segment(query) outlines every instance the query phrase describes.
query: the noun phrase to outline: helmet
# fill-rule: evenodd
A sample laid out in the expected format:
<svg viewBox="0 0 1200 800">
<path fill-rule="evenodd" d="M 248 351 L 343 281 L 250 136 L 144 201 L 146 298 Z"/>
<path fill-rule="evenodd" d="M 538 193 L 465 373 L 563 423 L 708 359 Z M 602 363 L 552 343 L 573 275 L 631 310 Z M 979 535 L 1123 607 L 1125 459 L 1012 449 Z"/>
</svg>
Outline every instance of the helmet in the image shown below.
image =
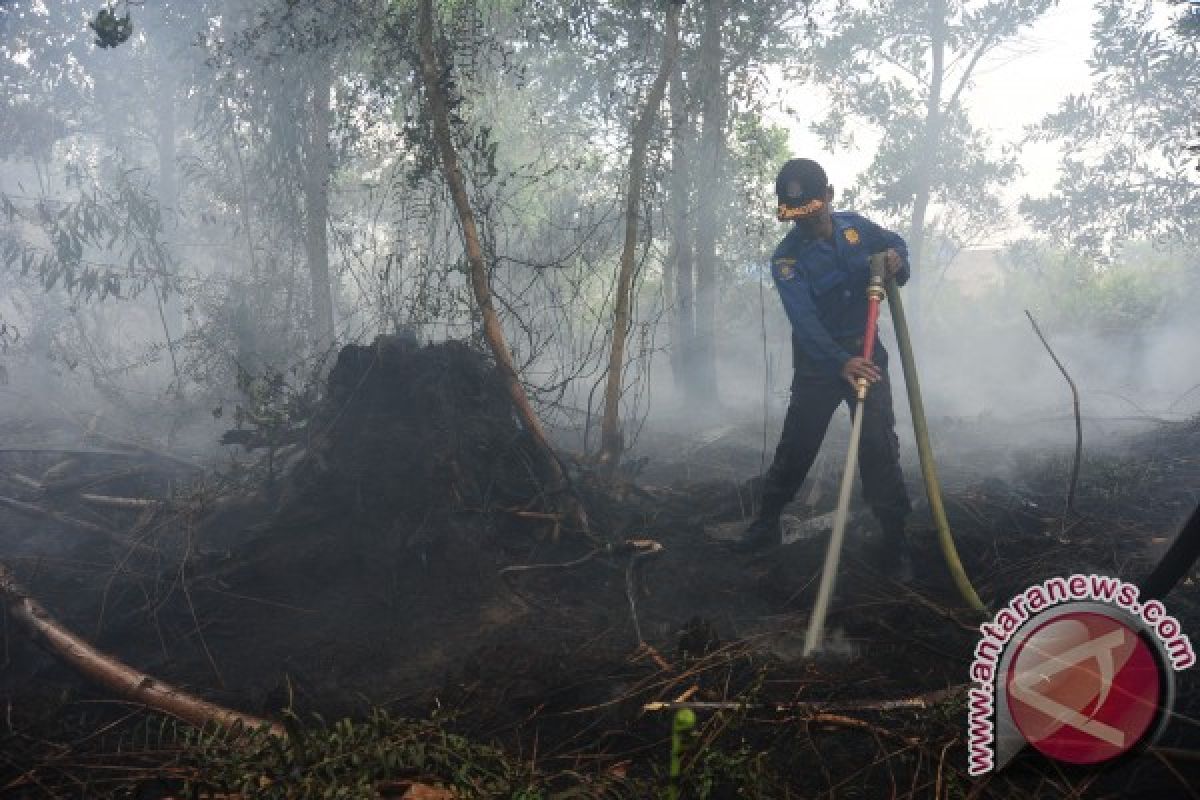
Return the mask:
<svg viewBox="0 0 1200 800">
<path fill-rule="evenodd" d="M 778 202 L 777 218 L 781 221 L 795 220 L 810 216 L 824 207 L 829 186 L 826 174 L 818 163 L 809 159 L 791 159 L 781 168 L 776 180 L 776 191 Z"/>
</svg>

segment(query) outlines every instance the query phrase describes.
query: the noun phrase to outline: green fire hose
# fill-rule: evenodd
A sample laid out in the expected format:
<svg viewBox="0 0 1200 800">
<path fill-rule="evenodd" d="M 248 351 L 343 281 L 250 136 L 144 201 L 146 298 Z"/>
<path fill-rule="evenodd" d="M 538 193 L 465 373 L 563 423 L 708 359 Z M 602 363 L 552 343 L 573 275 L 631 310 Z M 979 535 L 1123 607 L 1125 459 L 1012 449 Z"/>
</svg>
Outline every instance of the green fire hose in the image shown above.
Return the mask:
<svg viewBox="0 0 1200 800">
<path fill-rule="evenodd" d="M 940 547 L 947 566 L 962 597 L 971 608 L 982 613 L 987 610 L 968 578 L 958 554 L 944 509 L 939 481 L 933 456 L 912 346 L 902 301 L 894 278 L 890 275 L 886 279 L 886 289 L 901 358 L 923 478 L 932 515 L 937 528 Z"/>
</svg>

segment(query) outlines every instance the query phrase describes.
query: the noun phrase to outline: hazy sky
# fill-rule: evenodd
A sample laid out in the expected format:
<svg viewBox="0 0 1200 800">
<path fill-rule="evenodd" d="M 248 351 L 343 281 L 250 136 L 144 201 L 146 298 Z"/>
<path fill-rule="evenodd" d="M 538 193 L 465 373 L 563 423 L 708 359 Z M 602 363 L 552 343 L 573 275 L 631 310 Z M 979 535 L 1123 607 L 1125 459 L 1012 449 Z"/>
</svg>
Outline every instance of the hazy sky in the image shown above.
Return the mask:
<svg viewBox="0 0 1200 800">
<path fill-rule="evenodd" d="M 1094 4 L 1083 0 L 1064 0 L 1014 42 L 980 63 L 967 103 L 975 123 L 988 130 L 997 144 L 1017 140 L 1026 126 L 1039 120 L 1069 94 L 1086 91 L 1092 82 L 1087 62 L 1091 49 L 1091 27 L 1096 15 Z M 822 161 L 835 187 L 848 186 L 868 163 L 877 139 L 862 136 L 857 150 L 828 153 L 806 127 L 790 122 L 792 150 L 795 155 L 815 154 Z M 1020 156 L 1025 173 L 1010 188 L 1006 195 L 1012 208 L 1023 193 L 1040 194 L 1054 187 L 1058 160 L 1056 145 L 1028 145 Z M 999 234 L 997 244 L 1017 231 Z M 810 97 L 811 88 L 796 89 Z M 803 105 L 797 97 L 792 105 Z"/>
</svg>

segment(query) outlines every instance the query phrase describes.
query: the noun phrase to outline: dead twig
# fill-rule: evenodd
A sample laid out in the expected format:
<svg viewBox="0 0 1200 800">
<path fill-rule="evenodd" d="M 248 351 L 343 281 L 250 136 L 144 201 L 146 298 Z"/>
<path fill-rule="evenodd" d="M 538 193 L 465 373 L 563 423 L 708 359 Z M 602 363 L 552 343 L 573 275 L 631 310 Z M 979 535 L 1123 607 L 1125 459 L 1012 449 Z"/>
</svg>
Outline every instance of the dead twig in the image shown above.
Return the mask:
<svg viewBox="0 0 1200 800">
<path fill-rule="evenodd" d="M 625 544 L 634 548 L 626 568 L 625 583 L 626 593 L 638 646 L 644 645 L 637 613 L 636 596 L 636 590 L 634 570 L 639 559 L 643 557 L 661 552 L 664 548 L 660 543 L 650 540 L 631 540 Z"/>
<path fill-rule="evenodd" d="M 605 552 L 606 548 L 597 548 L 572 561 L 557 563 L 545 563 L 525 565 L 514 565 L 503 568 L 498 572 L 502 576 L 541 570 L 567 570 L 583 565 L 599 554 Z"/>
<path fill-rule="evenodd" d="M 0 473 L 5 479 L 15 484 L 39 493 L 44 491 L 44 484 L 30 477 L 18 472 L 8 472 L 6 473 Z"/>
<path fill-rule="evenodd" d="M 1180 403 L 1194 392 L 1200 388 L 1200 384 L 1195 384 L 1182 394 L 1175 399 L 1167 408 L 1167 412 L 1173 411 Z"/>
<path fill-rule="evenodd" d="M 1024 310 L 1036 334 L 1043 344 L 1052 359 L 1066 380 L 1072 393 L 1076 435 L 1074 456 L 1064 515 L 1064 526 L 1068 513 L 1075 513 L 1075 500 L 1080 468 L 1082 451 L 1082 427 L 1079 394 L 1075 383 L 1058 357 L 1050 346 L 1033 316 L 1029 311 Z"/>
<path fill-rule="evenodd" d="M 81 493 L 78 498 L 84 502 L 94 505 L 105 507 L 129 510 L 139 510 L 154 509 L 161 506 L 161 501 L 138 497 L 126 497 Z"/>
<path fill-rule="evenodd" d="M 99 525 L 48 509 L 42 506 L 3 496 L 0 496 L 0 506 L 4 507 L 26 516 L 50 519 L 61 524 L 115 539 L 113 532 Z"/>
<path fill-rule="evenodd" d="M 103 526 L 35 504 L 18 500 L 0 495 L 0 506 L 32 518 L 48 519 L 61 525 L 71 527 L 101 536 L 122 549 L 135 550 L 144 554 L 158 554 L 156 549 L 141 542 L 128 539 Z"/>
<path fill-rule="evenodd" d="M 148 470 L 144 467 L 135 467 L 135 468 L 109 472 L 104 474 L 89 474 L 42 485 L 42 490 L 45 495 L 50 496 L 68 494 L 72 492 L 92 489 L 103 484 L 115 481 L 124 480 L 145 475 Z"/>
<path fill-rule="evenodd" d="M 901 710 L 924 710 L 965 693 L 967 685 L 959 685 L 912 696 L 888 700 L 876 700 L 829 702 L 805 702 L 770 704 L 729 701 L 706 702 L 702 701 L 651 702 L 643 705 L 643 711 L 665 711 L 686 708 L 694 710 L 762 710 L 815 714 L 842 712 L 887 712 Z"/>
<path fill-rule="evenodd" d="M 59 480 L 68 475 L 80 465 L 79 459 L 69 457 L 58 462 L 46 469 L 41 476 L 41 482 L 45 483 Z"/>
<path fill-rule="evenodd" d="M 1162 750 L 1155 748 L 1151 748 L 1150 752 L 1154 755 L 1168 772 L 1176 779 L 1191 798 L 1200 798 L 1190 781 L 1183 775 L 1179 771 L 1171 762 L 1166 754 Z"/>
<path fill-rule="evenodd" d="M 947 752 L 954 743 L 954 741 L 946 743 L 940 751 L 936 773 L 934 797 L 940 799 L 943 783 L 943 774 Z"/>
<path fill-rule="evenodd" d="M 193 471 L 203 471 L 204 467 L 174 454 L 139 443 L 127 441 L 113 436 L 96 431 L 88 431 L 85 437 L 98 439 L 118 448 L 124 448 L 142 455 L 166 461 Z"/>
<path fill-rule="evenodd" d="M 129 458 L 144 455 L 130 450 L 120 450 L 92 448 L 24 447 L 1 447 L 0 454 L 29 454 L 38 455 L 47 454 L 89 456 L 105 456 Z M 190 465 L 196 469 L 203 469 L 195 465 Z"/>
<path fill-rule="evenodd" d="M 1149 752 L 1162 757 L 1179 761 L 1200 762 L 1200 750 L 1193 750 L 1171 747 L 1163 747 L 1157 746 L 1149 748 Z"/>
<path fill-rule="evenodd" d="M 516 510 L 506 510 L 506 512 L 520 518 L 524 518 L 542 520 L 553 521 L 557 522 L 563 519 L 564 515 L 560 513 L 539 512 Z"/>
<path fill-rule="evenodd" d="M 877 736 L 895 739 L 905 743 L 911 747 L 917 747 L 921 744 L 918 738 L 905 736 L 883 728 L 860 719 L 845 716 L 840 714 L 824 713 L 818 713 L 811 716 L 801 716 L 801 720 L 806 722 L 852 728 L 869 732 Z"/>
</svg>

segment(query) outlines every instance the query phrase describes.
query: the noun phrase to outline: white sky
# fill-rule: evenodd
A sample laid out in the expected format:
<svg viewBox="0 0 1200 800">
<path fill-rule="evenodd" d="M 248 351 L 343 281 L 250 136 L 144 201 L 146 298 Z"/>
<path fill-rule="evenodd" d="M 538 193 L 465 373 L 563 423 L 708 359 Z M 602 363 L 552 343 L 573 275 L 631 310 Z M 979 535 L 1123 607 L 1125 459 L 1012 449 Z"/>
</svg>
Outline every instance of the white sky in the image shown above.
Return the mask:
<svg viewBox="0 0 1200 800">
<path fill-rule="evenodd" d="M 967 91 L 966 102 L 975 123 L 989 132 L 996 145 L 1017 140 L 1026 126 L 1038 121 L 1068 95 L 1088 91 L 1092 82 L 1087 62 L 1091 49 L 1091 27 L 1096 15 L 1094 4 L 1081 0 L 1064 0 L 1021 35 L 1017 43 L 991 55 L 978 66 L 973 88 Z M 793 155 L 814 154 L 822 163 L 835 187 L 849 186 L 868 163 L 877 140 L 863 135 L 856 149 L 829 153 L 806 127 L 780 117 L 779 122 L 792 125 L 791 142 Z M 1057 171 L 1057 147 L 1052 144 L 1028 145 L 1019 156 L 1024 172 L 1004 194 L 1012 209 L 1023 194 L 1041 194 L 1053 188 Z M 795 108 L 811 104 L 812 87 L 796 88 L 797 96 L 788 98 Z M 1022 231 L 1020 227 L 996 236 L 996 244 Z"/>
</svg>

